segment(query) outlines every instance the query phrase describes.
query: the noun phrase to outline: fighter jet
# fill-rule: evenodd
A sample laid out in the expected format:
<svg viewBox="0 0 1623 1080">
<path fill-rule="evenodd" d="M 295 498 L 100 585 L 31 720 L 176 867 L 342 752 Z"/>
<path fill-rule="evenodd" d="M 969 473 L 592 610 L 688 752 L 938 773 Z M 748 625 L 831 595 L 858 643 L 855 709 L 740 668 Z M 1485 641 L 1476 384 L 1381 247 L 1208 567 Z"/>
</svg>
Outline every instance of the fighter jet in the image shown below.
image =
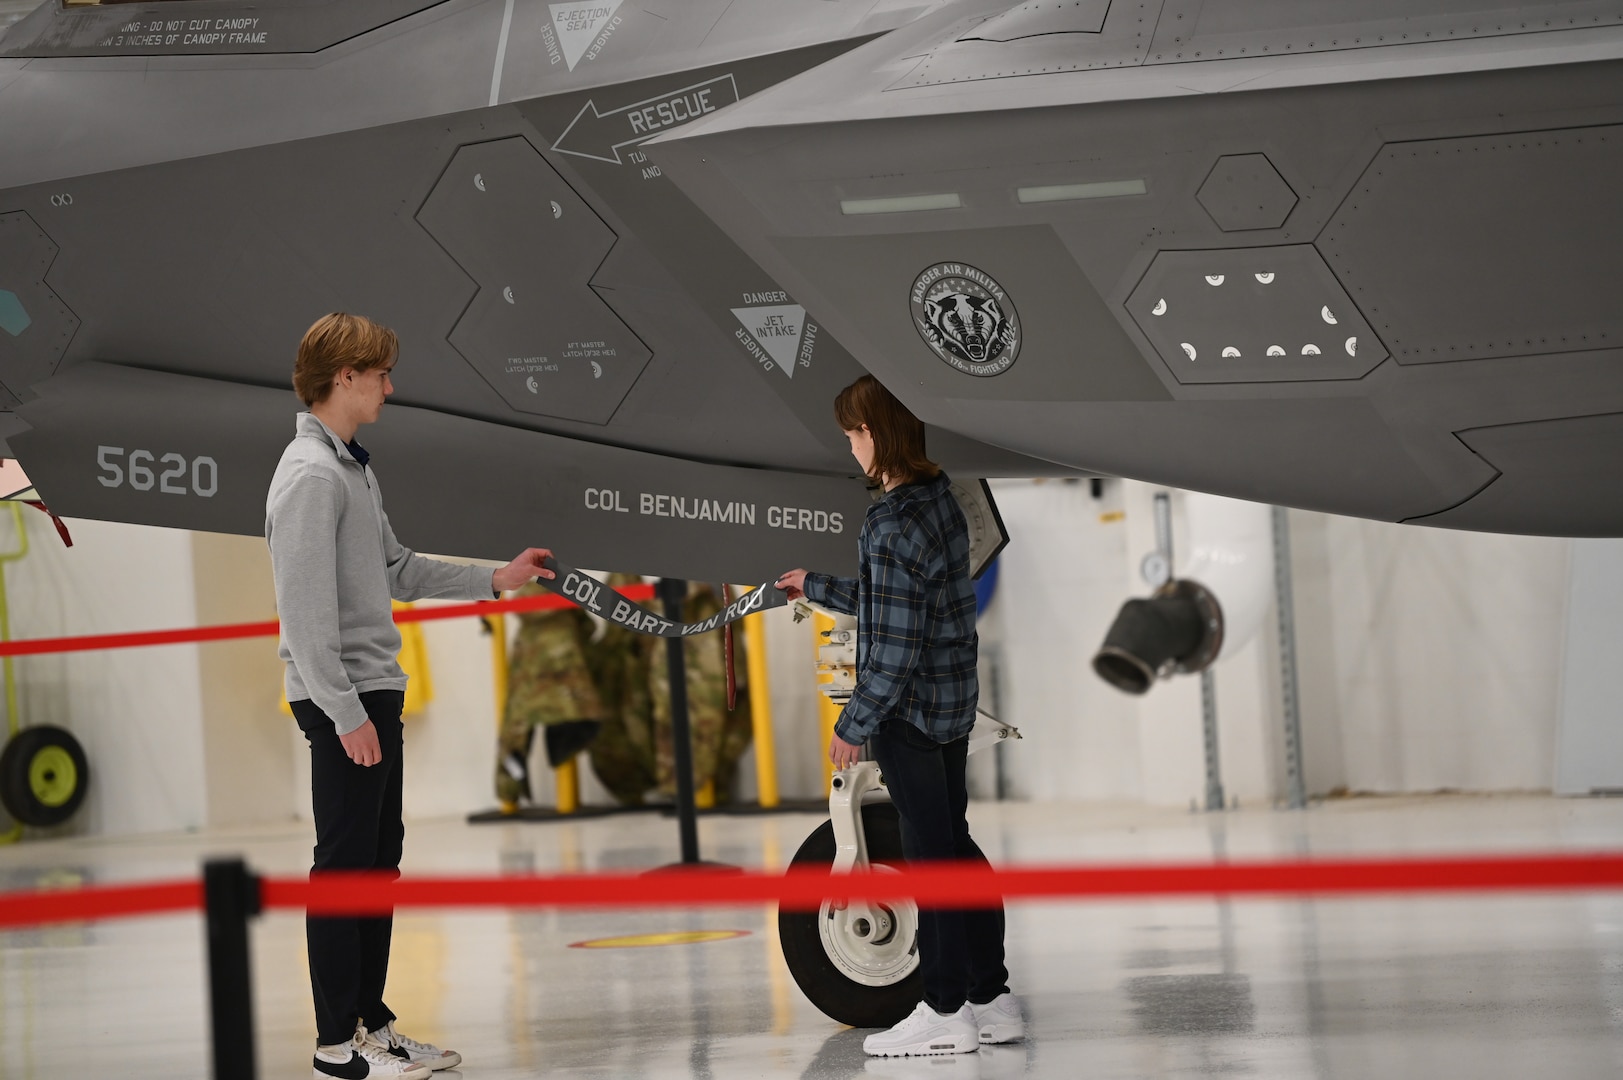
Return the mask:
<svg viewBox="0 0 1623 1080">
<path fill-rule="evenodd" d="M 492 557 L 541 541 L 575 564 L 712 580 L 757 580 L 790 565 L 849 566 L 866 495 L 831 415 L 833 394 L 868 370 L 928 422 L 931 451 L 967 489 L 980 477 L 1114 475 L 1322 511 L 1474 529 L 1567 535 L 1623 534 L 1623 322 L 1615 299 L 1623 292 L 1623 7 L 1591 0 L 1508 6 L 1480 0 L 602 0 L 545 4 L 528 0 L 207 0 L 106 4 L 49 1 L 0 36 L 0 437 L 57 514 L 257 534 L 270 470 L 292 432 L 291 358 L 303 329 L 327 310 L 363 312 L 401 333 L 398 392 L 366 440 L 387 486 L 397 532 L 418 550 Z"/>
</svg>

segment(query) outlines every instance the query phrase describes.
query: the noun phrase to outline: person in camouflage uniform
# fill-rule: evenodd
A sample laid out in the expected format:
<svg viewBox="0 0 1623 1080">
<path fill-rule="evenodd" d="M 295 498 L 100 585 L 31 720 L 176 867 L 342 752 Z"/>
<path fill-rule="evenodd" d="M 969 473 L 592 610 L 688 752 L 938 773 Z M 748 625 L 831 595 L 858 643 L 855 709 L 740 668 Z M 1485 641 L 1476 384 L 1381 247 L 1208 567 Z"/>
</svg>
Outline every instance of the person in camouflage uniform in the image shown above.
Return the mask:
<svg viewBox="0 0 1623 1080">
<path fill-rule="evenodd" d="M 641 805 L 652 790 L 664 797 L 675 797 L 674 745 L 670 715 L 666 639 L 635 633 L 610 624 L 583 647 L 604 703 L 606 721 L 590 748 L 592 766 L 601 783 L 624 805 Z M 723 635 L 718 631 L 684 639 L 695 789 L 714 778 L 718 805 L 731 800 L 738 761 L 749 747 L 752 730 L 747 694 L 742 679 L 745 668 L 741 654 L 734 665 L 739 675 L 737 708 L 727 711 Z M 705 620 L 722 608 L 716 590 L 704 584 L 691 584 L 683 616 L 686 622 Z M 641 582 L 640 577 L 620 574 L 608 579 L 613 588 Z M 649 600 L 643 606 L 663 612 L 657 601 Z"/>
<path fill-rule="evenodd" d="M 737 693 L 735 709 L 727 709 L 724 631 L 715 631 L 684 638 L 688 707 L 692 749 L 693 780 L 696 791 L 714 779 L 717 804 L 730 802 L 739 759 L 749 746 L 751 731 L 747 692 L 742 675 L 746 668 L 741 655 L 735 657 Z M 670 707 L 667 655 L 664 639 L 650 638 L 646 646 L 653 725 L 654 774 L 660 795 L 675 797 L 675 752 Z M 705 621 L 723 609 L 719 587 L 691 582 L 684 604 L 683 621 L 689 623 Z M 741 653 L 741 642 L 735 642 L 735 649 Z"/>
<path fill-rule="evenodd" d="M 523 612 L 510 654 L 507 697 L 500 734 L 495 783 L 497 797 L 506 807 L 533 800 L 528 773 L 528 760 L 537 726 L 545 731 L 549 763 L 555 768 L 571 758 L 593 739 L 607 714 L 582 648 L 582 640 L 593 629 L 590 619 L 577 608 Z M 518 596 L 544 595 L 546 591 L 533 582 L 517 591 Z"/>
<path fill-rule="evenodd" d="M 653 743 L 645 636 L 609 623 L 595 624 L 583 615 L 587 625 L 580 642 L 583 654 L 603 705 L 603 724 L 589 748 L 590 762 L 600 782 L 622 805 L 642 805 L 647 792 L 655 785 Z M 606 582 L 615 589 L 642 583 L 638 575 L 612 574 Z"/>
</svg>

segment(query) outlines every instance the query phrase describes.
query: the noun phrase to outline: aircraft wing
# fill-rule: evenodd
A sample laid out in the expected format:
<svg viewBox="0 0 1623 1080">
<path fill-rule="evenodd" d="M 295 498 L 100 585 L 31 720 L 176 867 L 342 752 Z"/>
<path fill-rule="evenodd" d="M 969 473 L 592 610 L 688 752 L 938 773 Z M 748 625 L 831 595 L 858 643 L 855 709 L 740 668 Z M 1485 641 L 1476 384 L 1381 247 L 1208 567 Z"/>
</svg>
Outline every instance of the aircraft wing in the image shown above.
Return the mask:
<svg viewBox="0 0 1623 1080">
<path fill-rule="evenodd" d="M 1614 536 L 1623 530 L 1623 501 L 1604 496 L 1623 480 L 1623 326 L 1613 299 L 1623 285 L 1623 206 L 1611 189 L 1623 161 L 1623 33 L 1617 12 L 1559 1 L 1501 11 L 1491 3 L 1219 2 L 1020 4 L 976 0 L 950 5 L 716 115 L 656 138 L 646 151 L 746 251 L 810 306 L 854 355 L 928 421 L 1012 450 L 1085 469 L 1250 499 L 1381 519 L 1510 532 Z"/>
</svg>

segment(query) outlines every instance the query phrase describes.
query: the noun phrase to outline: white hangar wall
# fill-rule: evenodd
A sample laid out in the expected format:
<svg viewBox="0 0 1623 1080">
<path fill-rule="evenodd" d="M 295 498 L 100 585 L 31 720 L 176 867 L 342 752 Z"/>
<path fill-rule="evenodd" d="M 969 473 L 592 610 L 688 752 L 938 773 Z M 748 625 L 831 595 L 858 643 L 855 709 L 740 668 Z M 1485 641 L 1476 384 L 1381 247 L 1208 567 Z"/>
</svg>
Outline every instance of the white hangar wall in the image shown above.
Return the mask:
<svg viewBox="0 0 1623 1080">
<path fill-rule="evenodd" d="M 203 691 L 199 648 L 190 646 L 19 657 L 13 662 L 22 726 L 53 725 L 69 729 L 85 748 L 92 776 L 84 807 L 61 831 L 115 835 L 200 827 L 207 822 Z M 191 538 L 186 533 L 77 520 L 67 522 L 76 546 L 65 548 L 47 516 L 23 506 L 30 553 L 4 567 L 11 631 L 14 638 L 39 638 L 197 625 L 197 612 Z M 9 513 L 0 512 L 0 551 L 17 551 L 16 531 Z"/>
<path fill-rule="evenodd" d="M 1290 516 L 1301 719 L 1307 789 L 1311 792 L 1547 789 L 1551 788 L 1560 704 L 1571 540 L 1467 533 L 1292 511 Z M 1015 539 L 1004 556 L 997 597 L 983 622 L 984 655 L 996 657 L 1004 713 L 1037 742 L 1010 750 L 1004 769 L 1016 796 L 1037 799 L 1130 799 L 1175 805 L 1204 795 L 1199 683 L 1193 676 L 1160 682 L 1141 699 L 1122 694 L 1095 677 L 1088 665 L 1125 597 L 1148 595 L 1136 568 L 1154 544 L 1151 485 L 1109 481 L 1097 500 L 1086 483 L 1004 481 L 993 484 L 1007 528 Z M 1215 665 L 1224 789 L 1244 801 L 1281 797 L 1286 791 L 1276 612 L 1272 605 L 1259 633 L 1244 649 Z M 1174 497 L 1174 550 L 1180 566 L 1192 545 L 1179 496 Z"/>
<path fill-rule="evenodd" d="M 21 724 L 64 726 L 84 745 L 92 777 L 83 809 L 57 832 L 121 835 L 291 819 L 292 761 L 278 708 L 277 663 L 273 638 L 20 657 L 14 661 Z M 178 628 L 274 618 L 274 596 L 249 539 L 76 519 L 66 521 L 75 545 L 66 549 L 46 515 L 24 508 L 30 553 L 5 567 L 12 636 L 20 639 Z M 15 529 L 9 515 L 0 514 L 0 550 L 16 551 Z"/>
<path fill-rule="evenodd" d="M 1550 789 L 1559 724 L 1571 540 L 1461 533 L 1314 515 L 1301 516 L 1298 568 L 1298 633 L 1315 641 L 1304 680 L 1304 718 L 1312 716 L 1310 782 L 1318 791 L 1338 785 L 1375 791 Z"/>
<path fill-rule="evenodd" d="M 1291 512 L 1304 753 L 1308 791 L 1549 790 L 1555 769 L 1565 664 L 1572 541 L 1459 533 Z M 1013 798 L 1075 801 L 1122 800 L 1182 806 L 1204 794 L 1198 679 L 1187 677 L 1159 683 L 1142 699 L 1124 695 L 1093 675 L 1089 663 L 1123 599 L 1147 593 L 1136 568 L 1154 541 L 1151 486 L 1110 480 L 1097 500 L 1084 483 L 1001 481 L 993 485 L 1013 542 L 1003 556 L 997 595 L 981 624 L 987 695 L 1028 740 L 999 750 L 1006 792 Z M 23 721 L 67 726 L 85 743 L 94 777 L 86 807 L 62 832 L 112 834 L 292 821 L 308 816 L 308 764 L 302 736 L 279 707 L 280 671 L 273 637 L 230 642 L 21 658 L 15 663 Z M 251 621 L 274 616 L 268 557 L 262 540 L 73 520 L 74 549 L 64 549 L 44 515 L 26 512 L 31 554 L 6 568 L 14 637 L 29 638 Z M 408 719 L 408 817 L 458 815 L 491 807 L 495 725 L 490 642 L 473 618 L 424 623 L 436 697 L 425 713 Z M 1256 638 L 1216 666 L 1223 782 L 1245 804 L 1285 794 L 1277 641 L 1272 610 Z M 768 633 L 780 790 L 786 800 L 820 794 L 822 750 L 811 678 L 812 629 L 771 612 Z M 1180 561 L 1192 549 L 1180 496 L 1174 495 L 1174 534 Z M 1586 638 L 1616 632 L 1603 609 L 1577 622 Z M 993 762 L 988 754 L 974 762 L 977 791 L 993 791 Z M 1591 558 L 1616 577 L 1623 552 L 1615 543 Z M 583 797 L 589 803 L 609 800 L 584 768 Z M 753 754 L 744 761 L 741 790 L 754 797 Z M 537 768 L 538 799 L 553 799 L 549 772 Z M 0 515 L 0 551 L 14 546 L 12 523 Z"/>
</svg>

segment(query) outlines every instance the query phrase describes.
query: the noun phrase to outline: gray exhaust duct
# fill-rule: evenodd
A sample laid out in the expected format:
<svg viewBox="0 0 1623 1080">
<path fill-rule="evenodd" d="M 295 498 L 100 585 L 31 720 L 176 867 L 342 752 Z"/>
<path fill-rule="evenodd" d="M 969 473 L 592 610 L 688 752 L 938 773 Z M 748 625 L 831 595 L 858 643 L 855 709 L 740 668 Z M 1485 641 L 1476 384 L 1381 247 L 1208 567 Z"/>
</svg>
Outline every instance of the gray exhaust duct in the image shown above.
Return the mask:
<svg viewBox="0 0 1623 1080">
<path fill-rule="evenodd" d="M 1097 674 L 1119 690 L 1136 695 L 1145 694 L 1159 677 L 1200 672 L 1210 665 L 1223 649 L 1224 629 L 1223 611 L 1214 594 L 1197 582 L 1185 579 L 1166 582 L 1148 599 L 1132 599 L 1123 604 L 1092 664 Z"/>
</svg>

